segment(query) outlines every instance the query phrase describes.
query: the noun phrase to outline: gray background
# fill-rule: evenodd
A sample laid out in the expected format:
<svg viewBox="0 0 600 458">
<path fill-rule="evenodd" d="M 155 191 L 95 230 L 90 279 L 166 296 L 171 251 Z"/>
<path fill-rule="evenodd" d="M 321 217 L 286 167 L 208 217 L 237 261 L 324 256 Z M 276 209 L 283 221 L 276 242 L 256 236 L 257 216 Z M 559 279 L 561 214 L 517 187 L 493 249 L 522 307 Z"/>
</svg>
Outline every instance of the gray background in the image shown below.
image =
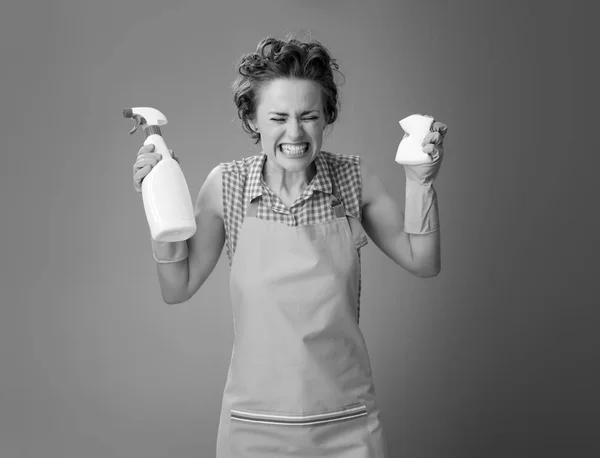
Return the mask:
<svg viewBox="0 0 600 458">
<path fill-rule="evenodd" d="M 214 456 L 219 407 L 233 340 L 225 250 L 212 276 L 190 302 L 170 307 L 162 302 L 141 198 L 132 189 L 132 165 L 144 137 L 128 135 L 131 123 L 120 115 L 125 106 L 155 106 L 168 116 L 163 136 L 179 157 L 194 198 L 213 165 L 257 153 L 237 120 L 230 89 L 238 56 L 254 50 L 260 38 L 309 31 L 329 48 L 345 73 L 340 119 L 325 142 L 324 149 L 358 155 L 381 177 L 400 204 L 404 205 L 404 171 L 393 159 L 403 133 L 397 122 L 411 113 L 431 113 L 449 125 L 444 163 L 437 182 L 442 228 L 442 274 L 421 280 L 402 270 L 370 244 L 364 250 L 362 327 L 370 350 L 383 419 L 394 457 L 499 457 L 598 456 L 597 434 L 599 407 L 598 346 L 597 219 L 590 201 L 595 191 L 597 136 L 591 114 L 594 58 L 591 13 L 579 2 L 505 1 L 222 1 L 204 5 L 190 1 L 5 1 L 0 18 L 1 95 L 0 380 L 0 458 L 185 458 Z"/>
</svg>

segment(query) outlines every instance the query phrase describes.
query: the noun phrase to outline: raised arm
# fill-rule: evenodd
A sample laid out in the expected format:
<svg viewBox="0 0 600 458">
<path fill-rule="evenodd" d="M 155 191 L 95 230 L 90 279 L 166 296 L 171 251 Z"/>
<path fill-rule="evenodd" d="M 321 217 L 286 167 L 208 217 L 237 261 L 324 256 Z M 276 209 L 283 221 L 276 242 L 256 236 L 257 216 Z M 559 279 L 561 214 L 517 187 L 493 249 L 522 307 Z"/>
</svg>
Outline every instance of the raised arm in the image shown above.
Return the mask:
<svg viewBox="0 0 600 458">
<path fill-rule="evenodd" d="M 372 171 L 362 164 L 363 218 L 362 225 L 369 236 L 380 250 L 401 267 L 419 277 L 432 277 L 437 275 L 441 268 L 440 241 L 440 231 L 438 230 L 425 234 L 409 234 L 404 231 L 404 213 L 401 209 L 399 204 L 390 193 L 380 178 Z"/>
<path fill-rule="evenodd" d="M 219 165 L 210 172 L 200 190 L 195 203 L 195 215 L 197 230 L 194 236 L 187 240 L 188 258 L 181 261 L 172 263 L 157 263 L 157 267 L 162 296 L 164 301 L 169 304 L 176 304 L 186 302 L 196 293 L 212 272 L 221 254 L 225 239 L 225 232 L 223 218 L 222 193 L 222 177 Z"/>
</svg>

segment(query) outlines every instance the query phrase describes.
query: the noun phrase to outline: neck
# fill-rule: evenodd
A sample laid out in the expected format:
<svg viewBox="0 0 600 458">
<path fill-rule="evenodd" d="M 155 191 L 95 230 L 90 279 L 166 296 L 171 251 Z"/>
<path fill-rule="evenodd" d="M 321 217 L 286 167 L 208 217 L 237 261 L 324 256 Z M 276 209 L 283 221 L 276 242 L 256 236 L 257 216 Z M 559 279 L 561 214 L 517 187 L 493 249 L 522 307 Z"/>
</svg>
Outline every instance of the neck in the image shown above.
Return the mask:
<svg viewBox="0 0 600 458">
<path fill-rule="evenodd" d="M 267 159 L 263 171 L 263 176 L 266 183 L 275 193 L 287 195 L 297 195 L 303 192 L 308 186 L 316 174 L 316 166 L 313 161 L 308 168 L 297 172 L 290 172 L 274 164 Z"/>
</svg>

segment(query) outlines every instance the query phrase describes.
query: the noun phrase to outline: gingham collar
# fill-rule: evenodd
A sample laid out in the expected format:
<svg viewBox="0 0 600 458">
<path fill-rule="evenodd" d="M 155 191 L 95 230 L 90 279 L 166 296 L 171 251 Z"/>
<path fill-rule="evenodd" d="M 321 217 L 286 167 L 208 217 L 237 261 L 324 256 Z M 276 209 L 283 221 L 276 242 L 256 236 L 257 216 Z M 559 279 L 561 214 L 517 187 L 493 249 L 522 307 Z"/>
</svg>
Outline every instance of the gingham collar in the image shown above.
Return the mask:
<svg viewBox="0 0 600 458">
<path fill-rule="evenodd" d="M 249 196 L 250 200 L 262 195 L 266 186 L 262 173 L 267 157 L 266 153 L 261 152 L 251 166 L 248 174 Z M 317 172 L 310 184 L 305 192 L 310 192 L 319 191 L 328 194 L 332 194 L 332 184 L 330 176 L 330 171 L 326 161 L 320 152 L 314 160 L 316 166 Z"/>
</svg>

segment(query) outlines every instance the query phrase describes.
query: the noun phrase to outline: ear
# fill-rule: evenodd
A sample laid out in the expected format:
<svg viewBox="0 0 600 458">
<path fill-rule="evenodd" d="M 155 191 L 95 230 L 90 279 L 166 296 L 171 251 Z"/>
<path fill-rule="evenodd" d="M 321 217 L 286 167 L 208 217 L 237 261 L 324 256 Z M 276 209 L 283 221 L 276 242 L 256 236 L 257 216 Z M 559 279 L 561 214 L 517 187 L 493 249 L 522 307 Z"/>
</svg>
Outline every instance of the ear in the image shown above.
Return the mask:
<svg viewBox="0 0 600 458">
<path fill-rule="evenodd" d="M 254 132 L 258 132 L 258 128 L 256 124 L 254 119 L 248 119 L 248 123 L 251 128 Z"/>
</svg>

